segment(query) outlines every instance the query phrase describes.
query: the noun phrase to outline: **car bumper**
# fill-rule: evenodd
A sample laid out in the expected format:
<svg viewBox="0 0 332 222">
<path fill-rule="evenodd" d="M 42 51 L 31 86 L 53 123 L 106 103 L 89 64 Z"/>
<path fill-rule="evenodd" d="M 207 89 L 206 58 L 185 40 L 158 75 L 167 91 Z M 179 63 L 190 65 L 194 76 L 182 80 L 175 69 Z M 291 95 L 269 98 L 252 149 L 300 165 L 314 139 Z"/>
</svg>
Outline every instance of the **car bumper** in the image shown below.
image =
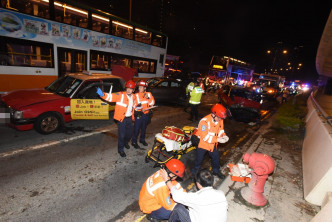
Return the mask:
<svg viewBox="0 0 332 222">
<path fill-rule="evenodd" d="M 10 123 L 8 124 L 9 126 L 10 127 L 20 131 L 24 131 L 33 129 L 33 125 L 34 119 L 25 119 L 17 120 L 11 119 Z"/>
</svg>

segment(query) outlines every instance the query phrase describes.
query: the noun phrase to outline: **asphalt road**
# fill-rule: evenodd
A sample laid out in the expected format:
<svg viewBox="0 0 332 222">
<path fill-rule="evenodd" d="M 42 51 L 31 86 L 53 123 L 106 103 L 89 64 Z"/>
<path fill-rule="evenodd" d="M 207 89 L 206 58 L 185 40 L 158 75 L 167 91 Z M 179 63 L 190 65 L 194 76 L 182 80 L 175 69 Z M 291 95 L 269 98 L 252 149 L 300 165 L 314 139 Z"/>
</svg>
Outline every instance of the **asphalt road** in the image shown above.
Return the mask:
<svg viewBox="0 0 332 222">
<path fill-rule="evenodd" d="M 137 203 L 140 189 L 145 180 L 156 170 L 153 163 L 144 163 L 147 150 L 151 148 L 155 134 L 161 132 L 164 126 L 171 125 L 179 127 L 186 125 L 197 126 L 198 122 L 192 122 L 188 120 L 190 114 L 184 113 L 182 107 L 164 105 L 157 108 L 154 113 L 152 121 L 147 130 L 147 141 L 150 146 L 140 149 L 132 149 L 126 150 L 127 158 L 121 158 L 117 152 L 117 129 L 113 120 L 103 121 L 78 121 L 68 124 L 64 130 L 48 136 L 40 135 L 34 131 L 20 132 L 0 126 L 1 141 L 0 146 L 0 221 L 114 221 L 132 209 L 138 209 Z M 230 138 L 229 142 L 219 147 L 221 154 L 221 169 L 226 172 L 226 163 L 236 161 L 242 154 L 244 149 L 243 145 L 254 136 L 260 125 L 251 126 L 247 124 L 227 119 L 225 123 L 225 130 Z M 217 96 L 211 94 L 203 97 L 203 102 L 200 108 L 201 116 L 208 114 L 212 105 L 217 102 Z M 193 151 L 180 159 L 186 164 L 187 175 L 189 175 L 196 153 Z M 210 162 L 207 157 L 203 167 L 210 168 Z M 184 187 L 191 183 L 187 176 L 183 182 Z"/>
</svg>

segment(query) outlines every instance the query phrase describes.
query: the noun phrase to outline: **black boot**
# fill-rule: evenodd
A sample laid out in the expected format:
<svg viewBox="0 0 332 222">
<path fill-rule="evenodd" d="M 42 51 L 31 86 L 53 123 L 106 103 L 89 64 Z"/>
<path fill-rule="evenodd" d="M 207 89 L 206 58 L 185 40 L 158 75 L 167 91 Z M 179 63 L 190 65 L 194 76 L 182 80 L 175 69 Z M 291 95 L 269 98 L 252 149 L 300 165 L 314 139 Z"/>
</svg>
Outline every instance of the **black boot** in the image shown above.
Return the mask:
<svg viewBox="0 0 332 222">
<path fill-rule="evenodd" d="M 140 149 L 140 146 L 136 143 L 134 143 L 132 144 L 135 149 Z"/>
<path fill-rule="evenodd" d="M 225 175 L 223 174 L 219 171 L 217 172 L 212 172 L 214 173 L 212 174 L 216 176 L 222 180 L 223 180 L 225 179 Z"/>
</svg>

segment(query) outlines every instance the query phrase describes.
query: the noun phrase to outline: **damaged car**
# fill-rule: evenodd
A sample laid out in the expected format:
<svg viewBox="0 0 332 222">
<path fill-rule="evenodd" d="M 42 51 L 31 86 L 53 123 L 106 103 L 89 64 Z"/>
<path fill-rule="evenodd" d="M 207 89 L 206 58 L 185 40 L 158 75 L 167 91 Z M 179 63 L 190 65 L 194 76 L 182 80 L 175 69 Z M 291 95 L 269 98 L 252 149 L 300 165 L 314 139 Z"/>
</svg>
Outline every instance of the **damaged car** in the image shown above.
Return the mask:
<svg viewBox="0 0 332 222">
<path fill-rule="evenodd" d="M 219 102 L 225 106 L 230 112 L 232 118 L 238 121 L 249 123 L 250 122 L 258 122 L 260 119 L 260 110 L 262 102 L 262 97 L 261 93 L 256 92 L 246 88 L 235 87 L 228 85 L 224 85 L 218 92 L 218 96 Z"/>
</svg>

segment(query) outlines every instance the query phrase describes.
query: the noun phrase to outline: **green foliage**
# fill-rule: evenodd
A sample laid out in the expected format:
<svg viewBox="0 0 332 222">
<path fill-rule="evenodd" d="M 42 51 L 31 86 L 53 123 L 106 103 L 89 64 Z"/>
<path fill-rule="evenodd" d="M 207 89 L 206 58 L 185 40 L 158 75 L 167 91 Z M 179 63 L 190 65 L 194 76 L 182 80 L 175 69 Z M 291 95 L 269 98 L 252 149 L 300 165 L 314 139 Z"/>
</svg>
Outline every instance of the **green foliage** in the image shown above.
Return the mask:
<svg viewBox="0 0 332 222">
<path fill-rule="evenodd" d="M 306 105 L 306 97 L 304 96 L 299 96 L 295 97 L 286 103 L 282 104 L 278 110 L 276 117 L 276 119 L 280 126 L 281 127 L 285 129 L 293 130 L 298 129 L 304 126 L 304 119 L 307 112 Z"/>
</svg>

